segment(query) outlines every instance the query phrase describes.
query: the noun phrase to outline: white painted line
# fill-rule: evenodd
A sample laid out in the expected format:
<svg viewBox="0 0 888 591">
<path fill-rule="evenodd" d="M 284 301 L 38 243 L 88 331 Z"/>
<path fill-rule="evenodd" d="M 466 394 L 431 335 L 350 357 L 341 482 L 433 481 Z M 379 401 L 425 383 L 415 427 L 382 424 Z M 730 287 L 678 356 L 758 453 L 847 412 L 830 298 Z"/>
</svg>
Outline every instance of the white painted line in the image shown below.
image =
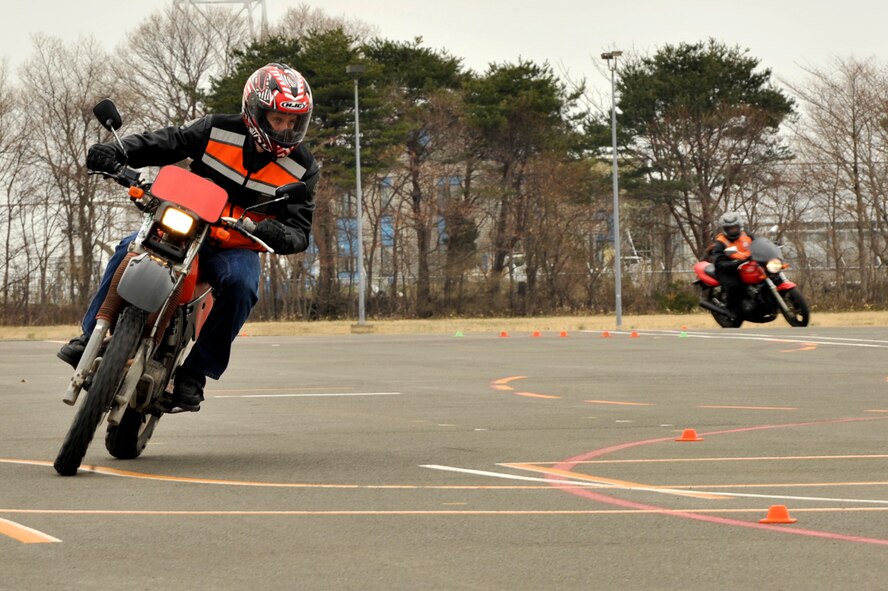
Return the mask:
<svg viewBox="0 0 888 591">
<path fill-rule="evenodd" d="M 614 488 L 610 485 L 590 482 L 567 480 L 552 480 L 543 478 L 523 476 L 502 473 L 468 469 L 438 465 L 420 465 L 420 467 L 430 469 L 476 475 L 523 481 L 540 482 L 550 484 L 559 484 L 574 485 L 592 488 Z"/>
<path fill-rule="evenodd" d="M 702 494 L 708 494 L 722 496 L 722 492 L 710 493 L 704 493 L 700 491 L 696 491 L 673 489 L 664 489 L 633 486 L 622 486 L 613 484 L 580 480 L 559 480 L 534 477 L 528 477 L 502 473 L 476 470 L 437 465 L 423 465 L 419 467 L 448 471 L 508 479 L 538 482 L 545 482 L 549 484 L 559 484 L 592 488 L 598 488 L 652 492 L 685 497 L 698 497 Z"/>
<path fill-rule="evenodd" d="M 368 392 L 366 393 L 314 393 L 298 394 L 294 393 L 284 394 L 263 394 L 241 395 L 218 395 L 212 397 L 214 398 L 278 398 L 301 397 L 349 397 L 372 396 L 397 396 L 402 394 L 399 392 Z"/>
<path fill-rule="evenodd" d="M 744 334 L 720 334 L 704 333 L 666 329 L 653 329 L 639 332 L 640 334 L 661 335 L 674 335 L 683 334 L 688 337 L 695 338 L 733 340 L 750 340 L 783 343 L 810 344 L 844 346 L 868 348 L 888 348 L 888 340 L 861 339 L 823 336 L 787 337 L 772 335 L 750 333 Z"/>
<path fill-rule="evenodd" d="M 842 503 L 888 504 L 888 500 L 882 499 L 877 500 L 865 499 L 818 497 L 782 495 L 766 495 L 750 493 L 728 493 L 719 491 L 668 489 L 652 487 L 627 486 L 570 480 L 556 480 L 519 476 L 508 474 L 459 468 L 439 465 L 423 465 L 419 467 L 507 479 L 541 481 L 553 484 L 560 484 L 619 490 L 650 492 L 680 496 L 691 496 L 710 495 L 727 497 L 756 498 L 787 500 L 838 502 Z"/>
</svg>

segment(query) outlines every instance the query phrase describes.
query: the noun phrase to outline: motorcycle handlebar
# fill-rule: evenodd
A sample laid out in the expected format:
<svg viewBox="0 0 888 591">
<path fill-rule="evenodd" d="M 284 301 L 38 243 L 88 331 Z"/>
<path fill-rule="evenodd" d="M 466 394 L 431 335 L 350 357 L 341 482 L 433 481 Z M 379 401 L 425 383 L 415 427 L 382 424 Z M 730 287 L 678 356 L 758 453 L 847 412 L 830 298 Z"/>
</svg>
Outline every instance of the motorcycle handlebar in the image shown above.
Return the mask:
<svg viewBox="0 0 888 591">
<path fill-rule="evenodd" d="M 150 183 L 143 182 L 141 178 L 141 174 L 138 170 L 125 166 L 121 166 L 119 170 L 115 173 L 111 173 L 106 171 L 87 170 L 89 175 L 100 175 L 107 179 L 113 180 L 125 188 L 135 187 L 139 187 L 147 191 L 150 189 Z"/>
<path fill-rule="evenodd" d="M 143 181 L 139 171 L 122 165 L 116 173 L 104 171 L 87 170 L 89 175 L 99 174 L 106 178 L 114 181 L 127 188 L 137 187 L 143 189 L 146 193 L 150 191 L 151 183 Z M 222 217 L 219 224 L 235 230 L 253 241 L 269 253 L 274 254 L 274 250 L 262 240 L 254 235 L 255 225 L 251 219 L 245 217 L 239 218 Z M 146 205 L 133 198 L 133 202 L 143 211 L 146 207 L 151 207 L 150 203 Z"/>
</svg>

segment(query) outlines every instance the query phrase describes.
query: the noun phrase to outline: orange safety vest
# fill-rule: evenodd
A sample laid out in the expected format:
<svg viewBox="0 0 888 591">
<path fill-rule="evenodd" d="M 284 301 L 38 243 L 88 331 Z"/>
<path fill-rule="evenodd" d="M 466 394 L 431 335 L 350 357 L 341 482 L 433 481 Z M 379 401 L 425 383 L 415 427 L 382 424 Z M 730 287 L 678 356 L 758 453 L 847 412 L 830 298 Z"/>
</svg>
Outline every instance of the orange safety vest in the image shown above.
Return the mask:
<svg viewBox="0 0 888 591">
<path fill-rule="evenodd" d="M 274 160 L 256 172 L 248 172 L 243 166 L 243 145 L 247 139 L 245 135 L 213 127 L 206 149 L 201 159 L 203 163 L 233 181 L 264 196 L 274 197 L 276 189 L 283 185 L 299 181 L 306 171 L 299 163 L 289 158 L 282 158 Z M 256 250 L 261 250 L 254 242 L 236 231 L 226 231 L 221 228 L 213 227 L 210 233 L 216 242 L 227 248 L 250 248 Z M 244 209 L 229 202 L 222 215 L 228 217 L 239 217 Z M 249 212 L 247 216 L 256 221 L 266 218 L 267 214 Z"/>
<path fill-rule="evenodd" d="M 736 260 L 747 260 L 751 254 L 750 248 L 752 240 L 745 232 L 741 232 L 740 236 L 736 240 L 732 241 L 724 234 L 722 233 L 717 236 L 716 240 L 724 244 L 726 248 L 732 247 L 736 247 L 736 252 L 730 254 L 729 258 Z"/>
</svg>

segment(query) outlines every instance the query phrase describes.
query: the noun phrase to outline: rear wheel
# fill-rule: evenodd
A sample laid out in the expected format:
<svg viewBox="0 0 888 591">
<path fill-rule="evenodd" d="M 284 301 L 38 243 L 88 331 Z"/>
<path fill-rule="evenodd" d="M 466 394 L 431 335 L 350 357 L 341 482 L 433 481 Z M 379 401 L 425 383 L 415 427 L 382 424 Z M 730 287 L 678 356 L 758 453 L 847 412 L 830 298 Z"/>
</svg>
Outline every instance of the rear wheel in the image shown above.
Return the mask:
<svg viewBox="0 0 888 591">
<path fill-rule="evenodd" d="M 81 404 L 54 463 L 54 467 L 60 475 L 69 476 L 76 474 L 96 430 L 104 415 L 109 409 L 112 401 L 125 375 L 127 363 L 133 356 L 141 336 L 147 316 L 145 312 L 131 306 L 124 309 L 120 315 L 110 343 L 107 348 L 85 399 Z"/>
<path fill-rule="evenodd" d="M 804 327 L 809 324 L 810 314 L 808 305 L 797 288 L 792 288 L 780 294 L 788 309 L 788 313 L 781 308 L 781 312 L 789 324 L 794 327 Z"/>
<path fill-rule="evenodd" d="M 109 425 L 106 432 L 105 443 L 106 448 L 113 457 L 124 460 L 137 458 L 141 454 L 152 435 L 159 418 L 158 416 L 143 413 L 128 407 L 118 425 Z"/>
</svg>

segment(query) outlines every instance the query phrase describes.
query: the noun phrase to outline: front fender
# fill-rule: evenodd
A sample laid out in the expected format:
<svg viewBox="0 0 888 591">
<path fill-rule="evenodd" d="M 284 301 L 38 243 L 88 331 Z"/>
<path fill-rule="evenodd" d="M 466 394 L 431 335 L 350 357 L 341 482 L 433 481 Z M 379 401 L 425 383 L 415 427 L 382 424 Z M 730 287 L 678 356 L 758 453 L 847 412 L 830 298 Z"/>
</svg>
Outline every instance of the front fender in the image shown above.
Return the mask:
<svg viewBox="0 0 888 591">
<path fill-rule="evenodd" d="M 118 294 L 128 302 L 137 307 L 149 313 L 158 311 L 171 294 L 177 283 L 177 277 L 171 269 L 153 260 L 146 254 L 142 254 L 135 257 L 130 261 L 121 278 L 117 290 Z"/>
</svg>

